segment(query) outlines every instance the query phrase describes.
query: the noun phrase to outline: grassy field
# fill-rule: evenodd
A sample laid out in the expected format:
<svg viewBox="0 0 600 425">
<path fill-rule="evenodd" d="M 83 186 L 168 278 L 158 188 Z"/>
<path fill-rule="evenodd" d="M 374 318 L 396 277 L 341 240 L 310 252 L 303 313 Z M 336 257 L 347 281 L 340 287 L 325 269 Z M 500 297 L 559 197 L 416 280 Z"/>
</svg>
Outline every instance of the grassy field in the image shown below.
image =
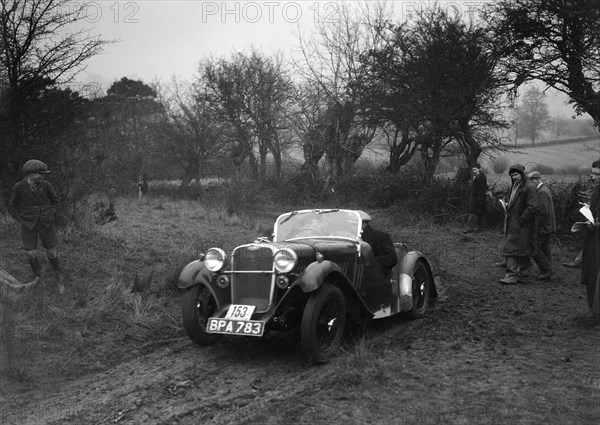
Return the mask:
<svg viewBox="0 0 600 425">
<path fill-rule="evenodd" d="M 549 179 L 553 180 L 562 179 L 562 177 L 549 177 L 553 176 L 586 176 L 592 161 L 600 158 L 600 138 L 594 141 L 578 142 L 568 144 L 546 145 L 541 144 L 535 147 L 516 148 L 506 151 L 498 151 L 487 154 L 483 153 L 480 157 L 480 162 L 487 174 L 493 174 L 494 162 L 503 161 L 508 165 L 516 163 L 520 163 L 530 170 L 541 167 Z M 383 165 L 388 159 L 388 154 L 380 145 L 366 149 L 360 160 Z M 443 161 L 438 168 L 439 173 L 450 174 L 455 171 L 454 166 L 450 165 L 448 161 Z"/>
<path fill-rule="evenodd" d="M 528 169 L 532 169 L 541 167 L 554 170 L 556 174 L 573 174 L 573 171 L 578 169 L 582 175 L 587 174 L 591 165 L 592 161 L 600 158 L 600 140 L 596 141 L 572 143 L 572 144 L 530 147 L 512 152 L 504 152 L 495 154 L 495 157 L 504 157 L 509 164 L 517 163 L 521 163 Z M 491 170 L 493 158 L 487 158 L 482 161 L 482 165 Z"/>
<path fill-rule="evenodd" d="M 197 257 L 198 253 L 214 245 L 228 247 L 239 240 L 222 231 L 233 229 L 242 241 L 268 231 L 261 229 L 256 220 L 242 222 L 240 217 L 206 207 L 195 202 L 169 201 L 162 198 L 145 199 L 140 206 L 134 199 L 120 198 L 116 202 L 117 220 L 102 226 L 87 221 L 76 228 L 69 226 L 60 230 L 60 255 L 66 280 L 67 294 L 59 297 L 52 279 L 48 278 L 28 292 L 0 293 L 2 344 L 0 352 L 0 381 L 11 377 L 26 384 L 44 385 L 60 379 L 70 378 L 108 367 L 136 353 L 146 344 L 183 335 L 179 318 L 178 296 L 174 284 L 179 268 Z M 0 233 L 3 246 L 0 267 L 22 281 L 30 281 L 30 271 L 21 249 L 18 223 L 9 218 L 0 223 Z M 39 257 L 49 274 L 51 269 L 40 247 Z M 65 358 L 71 359 L 66 363 L 61 362 Z"/>
</svg>

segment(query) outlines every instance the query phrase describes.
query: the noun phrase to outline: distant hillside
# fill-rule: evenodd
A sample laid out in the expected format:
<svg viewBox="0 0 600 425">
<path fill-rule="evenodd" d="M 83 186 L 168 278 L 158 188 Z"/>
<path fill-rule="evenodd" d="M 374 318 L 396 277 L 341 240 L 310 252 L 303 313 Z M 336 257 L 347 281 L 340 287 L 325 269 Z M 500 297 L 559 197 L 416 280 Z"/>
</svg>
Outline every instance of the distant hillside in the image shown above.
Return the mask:
<svg viewBox="0 0 600 425">
<path fill-rule="evenodd" d="M 587 172 L 590 166 L 592 161 L 600 158 L 600 138 L 587 138 L 586 141 L 571 141 L 564 143 L 551 143 L 541 144 L 531 147 L 518 147 L 516 151 L 512 152 L 498 152 L 493 156 L 497 159 L 489 158 L 482 160 L 482 165 L 490 171 L 493 171 L 493 162 L 498 160 L 498 158 L 504 158 L 509 164 L 518 163 L 522 163 L 527 169 L 538 168 L 546 174 L 578 174 Z"/>
<path fill-rule="evenodd" d="M 598 136 L 581 136 L 579 137 L 567 138 L 563 139 L 548 141 L 540 141 L 535 144 L 531 143 L 518 143 L 518 148 L 548 146 L 555 145 L 570 144 L 584 142 L 589 142 L 598 141 Z"/>
</svg>

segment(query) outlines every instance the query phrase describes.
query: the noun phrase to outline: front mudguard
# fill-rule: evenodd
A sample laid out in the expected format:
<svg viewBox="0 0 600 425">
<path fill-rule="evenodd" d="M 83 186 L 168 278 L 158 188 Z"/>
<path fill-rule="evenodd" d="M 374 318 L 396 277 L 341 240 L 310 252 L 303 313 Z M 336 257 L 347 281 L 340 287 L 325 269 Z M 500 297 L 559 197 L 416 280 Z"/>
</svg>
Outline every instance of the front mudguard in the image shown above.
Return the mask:
<svg viewBox="0 0 600 425">
<path fill-rule="evenodd" d="M 179 288 L 185 290 L 190 288 L 193 286 L 201 284 L 205 285 L 211 292 L 217 303 L 218 309 L 220 309 L 229 304 L 231 304 L 231 295 L 229 287 L 223 288 L 219 287 L 216 283 L 216 279 L 217 275 L 207 269 L 203 261 L 195 260 L 186 265 L 179 274 L 176 285 Z"/>
<path fill-rule="evenodd" d="M 330 261 L 324 261 L 320 262 L 316 261 L 307 266 L 305 270 L 300 275 L 295 283 L 306 293 L 312 292 L 318 289 L 329 275 L 334 274 L 343 277 L 346 282 L 348 282 L 348 278 L 337 264 Z"/>
<path fill-rule="evenodd" d="M 337 285 L 342 291 L 347 300 L 353 307 L 354 315 L 354 320 L 358 322 L 368 318 L 373 317 L 373 314 L 369 309 L 365 302 L 359 295 L 350 280 L 340 267 L 336 263 L 326 260 L 321 262 L 316 261 L 308 265 L 304 271 L 299 276 L 292 286 L 297 286 L 305 293 L 310 293 L 318 289 L 327 281 Z"/>
</svg>

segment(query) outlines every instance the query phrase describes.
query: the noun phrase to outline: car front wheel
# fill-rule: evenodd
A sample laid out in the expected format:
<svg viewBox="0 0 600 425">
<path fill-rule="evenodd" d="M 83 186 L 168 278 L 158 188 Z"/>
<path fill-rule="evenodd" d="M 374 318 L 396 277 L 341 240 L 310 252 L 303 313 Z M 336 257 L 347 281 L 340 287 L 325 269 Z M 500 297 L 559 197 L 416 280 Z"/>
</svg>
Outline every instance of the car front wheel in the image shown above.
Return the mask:
<svg viewBox="0 0 600 425">
<path fill-rule="evenodd" d="M 304 310 L 301 325 L 301 345 L 304 352 L 312 362 L 317 363 L 325 362 L 335 354 L 339 348 L 343 337 L 346 321 L 346 306 L 344 297 L 340 289 L 332 284 L 325 284 L 313 293 L 308 300 Z"/>
<path fill-rule="evenodd" d="M 408 315 L 413 319 L 423 318 L 428 308 L 430 300 L 432 282 L 426 266 L 423 261 L 417 261 L 414 267 L 412 276 L 413 282 L 412 292 L 413 296 L 413 306 Z"/>
<path fill-rule="evenodd" d="M 199 284 L 186 289 L 182 301 L 182 314 L 184 329 L 192 341 L 199 345 L 208 345 L 216 341 L 221 336 L 216 334 L 208 334 L 206 330 L 208 319 L 213 316 L 217 309 L 217 304 L 215 299 L 209 289 L 205 285 Z"/>
</svg>

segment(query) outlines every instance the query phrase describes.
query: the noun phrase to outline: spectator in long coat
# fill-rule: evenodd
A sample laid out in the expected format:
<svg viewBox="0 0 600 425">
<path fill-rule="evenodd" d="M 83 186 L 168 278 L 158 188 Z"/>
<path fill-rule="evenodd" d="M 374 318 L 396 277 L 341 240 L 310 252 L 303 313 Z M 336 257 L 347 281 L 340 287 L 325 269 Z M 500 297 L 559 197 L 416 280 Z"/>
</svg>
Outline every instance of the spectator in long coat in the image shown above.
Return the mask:
<svg viewBox="0 0 600 425">
<path fill-rule="evenodd" d="M 520 164 L 516 164 L 510 167 L 509 172 L 512 182 L 509 200 L 506 208 L 505 229 L 505 239 L 503 249 L 503 254 L 506 259 L 506 270 L 504 278 L 500 279 L 500 283 L 507 285 L 513 285 L 519 283 L 529 283 L 529 278 L 531 267 L 531 257 L 535 251 L 536 244 L 535 240 L 536 234 L 538 199 L 536 187 L 526 177 L 524 167 Z"/>
<path fill-rule="evenodd" d="M 591 314 L 591 320 L 597 324 L 600 320 L 600 159 L 593 162 L 590 176 L 594 181 L 595 186 L 590 199 L 590 209 L 593 215 L 595 223 L 587 226 L 584 242 L 581 283 L 586 286 L 586 292 L 588 304 Z"/>
<path fill-rule="evenodd" d="M 551 237 L 556 231 L 556 221 L 552 195 L 551 191 L 545 182 L 541 181 L 541 174 L 537 171 L 533 171 L 528 176 L 529 181 L 536 185 L 538 196 L 538 220 L 536 240 L 536 250 L 532 257 L 540 269 L 540 274 L 536 277 L 540 280 L 549 280 L 553 272 L 552 267 Z"/>
<path fill-rule="evenodd" d="M 481 225 L 481 223 L 486 211 L 487 202 L 486 198 L 488 190 L 487 183 L 487 179 L 484 173 L 482 172 L 480 164 L 475 164 L 472 169 L 471 191 L 469 203 L 469 215 L 467 221 L 465 232 L 472 232 L 478 230 Z"/>
</svg>

